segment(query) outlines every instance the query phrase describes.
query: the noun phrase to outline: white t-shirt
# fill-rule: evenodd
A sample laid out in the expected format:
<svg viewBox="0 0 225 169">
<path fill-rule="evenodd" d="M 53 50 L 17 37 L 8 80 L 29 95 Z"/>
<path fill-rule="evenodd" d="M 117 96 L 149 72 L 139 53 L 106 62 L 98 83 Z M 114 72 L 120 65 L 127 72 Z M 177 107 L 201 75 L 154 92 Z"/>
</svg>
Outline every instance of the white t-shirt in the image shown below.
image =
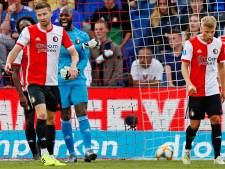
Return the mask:
<svg viewBox="0 0 225 169">
<path fill-rule="evenodd" d="M 163 71 L 163 67 L 161 63 L 156 59 L 155 60 L 153 57 L 152 62 L 148 68 L 143 68 L 140 64 L 139 59 L 135 60 L 132 64 L 131 69 L 131 73 L 133 80 L 139 80 L 144 81 L 153 80 L 157 80 L 161 81 L 162 79 Z"/>
</svg>

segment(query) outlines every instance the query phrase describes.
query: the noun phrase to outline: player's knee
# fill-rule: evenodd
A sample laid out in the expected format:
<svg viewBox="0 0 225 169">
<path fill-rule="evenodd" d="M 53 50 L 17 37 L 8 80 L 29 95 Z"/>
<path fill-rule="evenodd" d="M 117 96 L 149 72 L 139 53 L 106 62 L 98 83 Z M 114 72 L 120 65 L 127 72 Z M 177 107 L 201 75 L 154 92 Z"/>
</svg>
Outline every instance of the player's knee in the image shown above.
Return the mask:
<svg viewBox="0 0 225 169">
<path fill-rule="evenodd" d="M 77 117 L 84 116 L 85 116 L 87 111 L 87 107 L 86 103 L 83 103 L 76 105 L 75 108 L 76 115 Z"/>
<path fill-rule="evenodd" d="M 220 122 L 220 116 L 216 115 L 214 115 L 210 117 L 211 124 L 219 124 Z"/>
<path fill-rule="evenodd" d="M 55 125 L 55 118 L 51 118 L 53 117 L 47 119 L 47 125 Z"/>
<path fill-rule="evenodd" d="M 61 119 L 64 121 L 69 121 L 71 118 L 71 111 L 70 113 L 69 109 L 62 109 L 61 114 Z"/>
<path fill-rule="evenodd" d="M 86 111 L 84 110 L 80 110 L 82 111 L 76 111 L 76 115 L 77 117 L 86 116 Z"/>
</svg>

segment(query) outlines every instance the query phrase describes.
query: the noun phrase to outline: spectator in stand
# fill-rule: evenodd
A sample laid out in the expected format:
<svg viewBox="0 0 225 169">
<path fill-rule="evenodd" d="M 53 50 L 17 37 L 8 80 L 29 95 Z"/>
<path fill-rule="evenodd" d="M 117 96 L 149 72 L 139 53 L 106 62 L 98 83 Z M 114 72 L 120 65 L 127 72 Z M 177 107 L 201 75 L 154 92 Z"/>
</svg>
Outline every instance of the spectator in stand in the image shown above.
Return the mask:
<svg viewBox="0 0 225 169">
<path fill-rule="evenodd" d="M 164 51 L 166 50 L 170 50 L 170 46 L 169 46 L 167 38 L 166 38 L 165 34 L 170 32 L 170 30 L 174 28 L 179 26 L 179 19 L 177 15 L 177 8 L 176 3 L 171 3 L 170 1 L 166 0 L 157 0 L 151 16 L 150 17 L 150 27 L 148 33 L 150 34 L 148 35 L 149 39 L 148 45 L 152 46 L 153 44 L 155 48 L 155 52 L 153 52 L 158 54 L 166 52 Z"/>
<path fill-rule="evenodd" d="M 95 34 L 96 38 L 100 41 L 101 44 L 100 49 L 91 49 L 91 60 L 93 61 L 92 66 L 92 86 L 124 86 L 123 77 L 123 65 L 122 54 L 120 49 L 118 45 L 117 45 L 111 40 L 107 38 L 108 27 L 106 22 L 102 20 L 100 20 L 95 23 L 94 29 L 95 27 Z"/>
<path fill-rule="evenodd" d="M 47 0 L 27 0 L 26 5 L 32 9 L 34 10 L 35 6 L 37 3 L 38 2 L 42 1 L 47 2 L 49 1 Z M 25 5 L 25 4 L 24 3 L 24 5 Z"/>
<path fill-rule="evenodd" d="M 0 86 L 4 86 L 7 87 L 12 86 L 12 81 L 11 76 L 10 76 L 6 74 L 5 73 L 3 69 L 4 65 L 5 65 L 8 53 L 13 47 L 15 43 L 14 40 L 11 39 L 11 35 L 7 35 L 2 33 L 4 30 L 1 29 L 0 32 L 0 53 L 1 51 L 0 60 L 0 72 L 2 76 L 0 78 Z M 7 9 L 8 4 L 9 3 L 4 0 L 0 0 L 0 24 L 2 23 L 2 19 L 3 11 Z"/>
<path fill-rule="evenodd" d="M 140 48 L 138 55 L 139 59 L 135 60 L 132 64 L 131 69 L 131 74 L 133 81 L 133 85 L 136 86 L 143 86 L 141 87 L 148 86 L 159 86 L 161 81 L 162 81 L 163 71 L 163 67 L 162 65 L 157 59 L 153 58 L 151 49 L 146 47 Z"/>
<path fill-rule="evenodd" d="M 181 10 L 180 19 L 182 24 L 181 27 L 182 31 L 183 31 L 187 30 L 189 23 L 189 17 L 191 14 L 195 14 L 199 15 L 199 18 L 201 18 L 207 15 L 208 15 L 207 8 L 207 4 L 206 6 L 205 0 L 190 0 L 190 2 L 188 6 L 184 7 L 182 11 Z"/>
<path fill-rule="evenodd" d="M 128 11 L 124 11 L 123 9 L 120 10 L 118 6 L 115 2 L 115 0 L 104 0 L 104 7 L 96 10 L 92 17 L 91 24 L 92 22 L 92 30 L 94 30 L 94 28 L 95 22 L 99 20 L 100 19 L 105 21 L 106 22 L 107 22 L 109 28 L 109 32 L 107 33 L 107 37 L 113 40 L 113 42 L 120 46 L 121 49 L 131 37 L 131 30 Z"/>
<path fill-rule="evenodd" d="M 199 15 L 195 14 L 192 14 L 189 18 L 189 25 L 185 33 L 185 40 L 187 40 L 199 34 L 200 32 L 200 20 Z"/>
<path fill-rule="evenodd" d="M 13 1 L 15 0 L 8 0 L 8 4 L 2 2 L 1 3 L 0 7 L 1 19 L 1 23 L 0 30 L 1 28 L 0 41 L 0 49 L 1 53 L 0 60 L 0 64 L 5 64 L 8 53 L 13 47 L 15 43 L 15 41 L 18 37 L 18 34 L 15 27 L 16 25 L 16 23 L 21 17 L 26 16 L 30 16 L 34 18 L 36 21 L 36 16 L 34 12 L 31 8 L 24 6 L 21 4 L 21 0 Z M 3 11 L 3 5 L 5 9 Z"/>
<path fill-rule="evenodd" d="M 225 21 L 225 0 L 207 0 L 210 13 L 217 19 L 217 30 L 216 28 L 217 32 L 215 33 L 220 36 L 224 34 L 225 30 L 224 31 Z"/>
<path fill-rule="evenodd" d="M 181 71 L 181 57 L 183 48 L 182 41 L 182 36 L 179 30 L 172 30 L 170 34 L 168 34 L 168 36 L 169 44 L 172 50 L 166 54 L 165 60 L 164 62 L 165 74 L 166 72 L 167 85 L 170 87 L 180 86 L 184 86 L 185 84 Z"/>
<path fill-rule="evenodd" d="M 15 28 L 16 24 L 16 23 L 20 18 L 24 16 L 28 16 L 32 17 L 36 22 L 37 20 L 36 15 L 34 11 L 29 7 L 22 5 L 21 0 L 8 0 L 8 6 L 7 10 L 4 10 L 2 14 L 2 23 L 0 28 L 1 28 L 3 34 L 7 34 L 5 35 L 11 34 L 11 36 L 13 39 L 17 39 L 19 35 L 18 34 Z"/>
<path fill-rule="evenodd" d="M 58 2 L 59 5 L 57 9 L 53 11 L 52 17 L 51 19 L 53 24 L 59 26 L 60 26 L 59 19 L 59 15 L 61 10 L 66 7 L 68 6 L 68 0 L 59 0 Z M 73 20 L 72 22 L 75 27 L 79 29 L 81 28 L 81 23 L 83 20 L 82 16 L 80 15 L 78 11 L 74 8 L 73 11 Z"/>
<path fill-rule="evenodd" d="M 131 58 L 134 58 L 134 49 L 133 44 L 131 38 L 131 29 L 130 22 L 128 5 L 127 0 L 122 0 L 122 9 L 119 9 L 118 5 L 116 4 L 115 0 L 104 0 L 104 7 L 100 9 L 97 9 L 93 15 L 91 21 L 92 26 L 91 24 L 92 31 L 90 31 L 90 36 L 94 37 L 93 31 L 95 22 L 101 19 L 108 23 L 109 31 L 107 34 L 107 38 L 111 39 L 113 42 L 119 46 L 123 53 L 125 69 L 127 69 L 124 71 L 128 71 L 132 62 Z"/>
</svg>

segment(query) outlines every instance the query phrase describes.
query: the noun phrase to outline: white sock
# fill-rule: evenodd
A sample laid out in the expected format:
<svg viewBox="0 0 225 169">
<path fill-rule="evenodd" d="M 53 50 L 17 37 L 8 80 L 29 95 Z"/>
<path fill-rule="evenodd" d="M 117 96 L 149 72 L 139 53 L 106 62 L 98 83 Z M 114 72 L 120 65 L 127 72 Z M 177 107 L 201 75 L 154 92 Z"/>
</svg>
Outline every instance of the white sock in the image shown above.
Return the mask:
<svg viewBox="0 0 225 169">
<path fill-rule="evenodd" d="M 187 149 L 185 149 L 185 152 L 190 153 L 191 150 Z"/>
<path fill-rule="evenodd" d="M 41 154 L 42 156 L 46 154 L 49 155 L 47 148 L 43 148 L 42 150 L 41 148 Z"/>
</svg>

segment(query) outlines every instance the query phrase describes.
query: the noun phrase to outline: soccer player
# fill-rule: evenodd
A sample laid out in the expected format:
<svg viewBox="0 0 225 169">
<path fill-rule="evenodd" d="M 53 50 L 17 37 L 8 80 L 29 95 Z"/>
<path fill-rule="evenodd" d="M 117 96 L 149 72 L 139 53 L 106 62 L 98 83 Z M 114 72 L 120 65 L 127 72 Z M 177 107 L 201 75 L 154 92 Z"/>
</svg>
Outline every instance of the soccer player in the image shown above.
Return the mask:
<svg viewBox="0 0 225 169">
<path fill-rule="evenodd" d="M 64 138 L 66 144 L 69 151 L 69 155 L 68 162 L 76 162 L 77 160 L 76 155 L 74 149 L 74 143 L 73 139 L 71 121 L 70 123 L 71 115 L 71 110 L 70 106 L 74 104 L 76 114 L 79 124 L 80 131 L 83 137 L 83 141 L 85 149 L 85 156 L 84 160 L 87 162 L 91 162 L 91 160 L 95 160 L 97 158 L 97 154 L 95 154 L 91 148 L 91 130 L 87 115 L 86 114 L 87 111 L 88 95 L 86 83 L 86 79 L 84 74 L 84 70 L 87 64 L 89 55 L 89 51 L 87 48 L 97 47 L 99 43 L 94 39 L 90 41 L 88 34 L 82 31 L 81 31 L 74 27 L 72 22 L 73 14 L 72 10 L 65 6 L 60 13 L 59 19 L 61 26 L 65 28 L 71 39 L 75 44 L 75 46 L 79 54 L 80 58 L 79 63 L 78 61 L 77 67 L 79 70 L 79 74 L 75 80 L 68 79 L 67 68 L 71 62 L 71 58 L 67 50 L 63 47 L 61 48 L 59 64 L 59 89 L 61 97 L 61 104 L 62 110 L 61 115 L 62 131 Z"/>
<path fill-rule="evenodd" d="M 45 2 L 40 2 L 35 5 L 35 10 L 38 20 L 38 24 L 27 27 L 23 29 L 17 42 L 13 49 L 9 53 L 5 67 L 5 71 L 8 73 L 12 73 L 11 66 L 15 59 L 23 48 L 27 45 L 28 63 L 26 79 L 28 91 L 31 103 L 34 107 L 37 114 L 37 118 L 36 131 L 40 145 L 41 151 L 41 160 L 44 165 L 65 165 L 57 160 L 52 156 L 54 147 L 55 137 L 55 112 L 56 112 L 59 99 L 58 84 L 58 65 L 60 49 L 61 45 L 65 46 L 69 52 L 71 56 L 72 60 L 70 64 L 69 70 L 69 74 L 71 79 L 75 79 L 78 74 L 77 65 L 79 58 L 78 54 L 74 46 L 65 30 L 61 27 L 52 25 L 51 20 L 51 8 L 49 4 Z"/>
<path fill-rule="evenodd" d="M 18 92 L 20 101 L 20 105 L 23 107 L 24 111 L 26 128 L 25 131 L 26 138 L 32 153 L 33 157 L 34 160 L 38 160 L 40 155 L 37 149 L 36 138 L 36 132 L 34 126 L 34 108 L 32 107 L 28 97 L 28 93 L 25 87 L 26 85 L 25 76 L 26 78 L 26 69 L 28 60 L 27 59 L 27 48 L 25 47 L 20 53 L 18 57 L 16 59 L 13 64 L 12 70 L 13 70 L 12 78 L 15 86 Z M 32 25 L 36 23 L 33 18 L 29 17 L 22 17 L 17 21 L 16 26 L 17 32 L 20 34 L 23 29 L 28 26 Z M 18 73 L 20 76 L 20 81 L 18 75 Z"/>
<path fill-rule="evenodd" d="M 206 16 L 201 19 L 201 34 L 185 42 L 184 49 L 182 56 L 182 73 L 184 78 L 186 82 L 189 98 L 188 106 L 190 119 L 190 124 L 186 131 L 186 140 L 185 151 L 182 159 L 184 164 L 191 164 L 190 156 L 190 152 L 192 147 L 192 142 L 194 139 L 198 130 L 201 121 L 205 116 L 205 111 L 209 117 L 211 123 L 212 133 L 211 137 L 214 150 L 215 159 L 213 164 L 225 164 L 220 155 L 221 143 L 221 135 L 220 116 L 222 113 L 221 96 L 223 100 L 225 97 L 225 70 L 224 65 L 225 59 L 224 50 L 224 46 L 220 40 L 214 37 L 216 26 L 216 19 L 212 16 Z M 217 69 L 220 78 L 222 91 L 220 95 L 219 85 L 217 79 Z"/>
</svg>

